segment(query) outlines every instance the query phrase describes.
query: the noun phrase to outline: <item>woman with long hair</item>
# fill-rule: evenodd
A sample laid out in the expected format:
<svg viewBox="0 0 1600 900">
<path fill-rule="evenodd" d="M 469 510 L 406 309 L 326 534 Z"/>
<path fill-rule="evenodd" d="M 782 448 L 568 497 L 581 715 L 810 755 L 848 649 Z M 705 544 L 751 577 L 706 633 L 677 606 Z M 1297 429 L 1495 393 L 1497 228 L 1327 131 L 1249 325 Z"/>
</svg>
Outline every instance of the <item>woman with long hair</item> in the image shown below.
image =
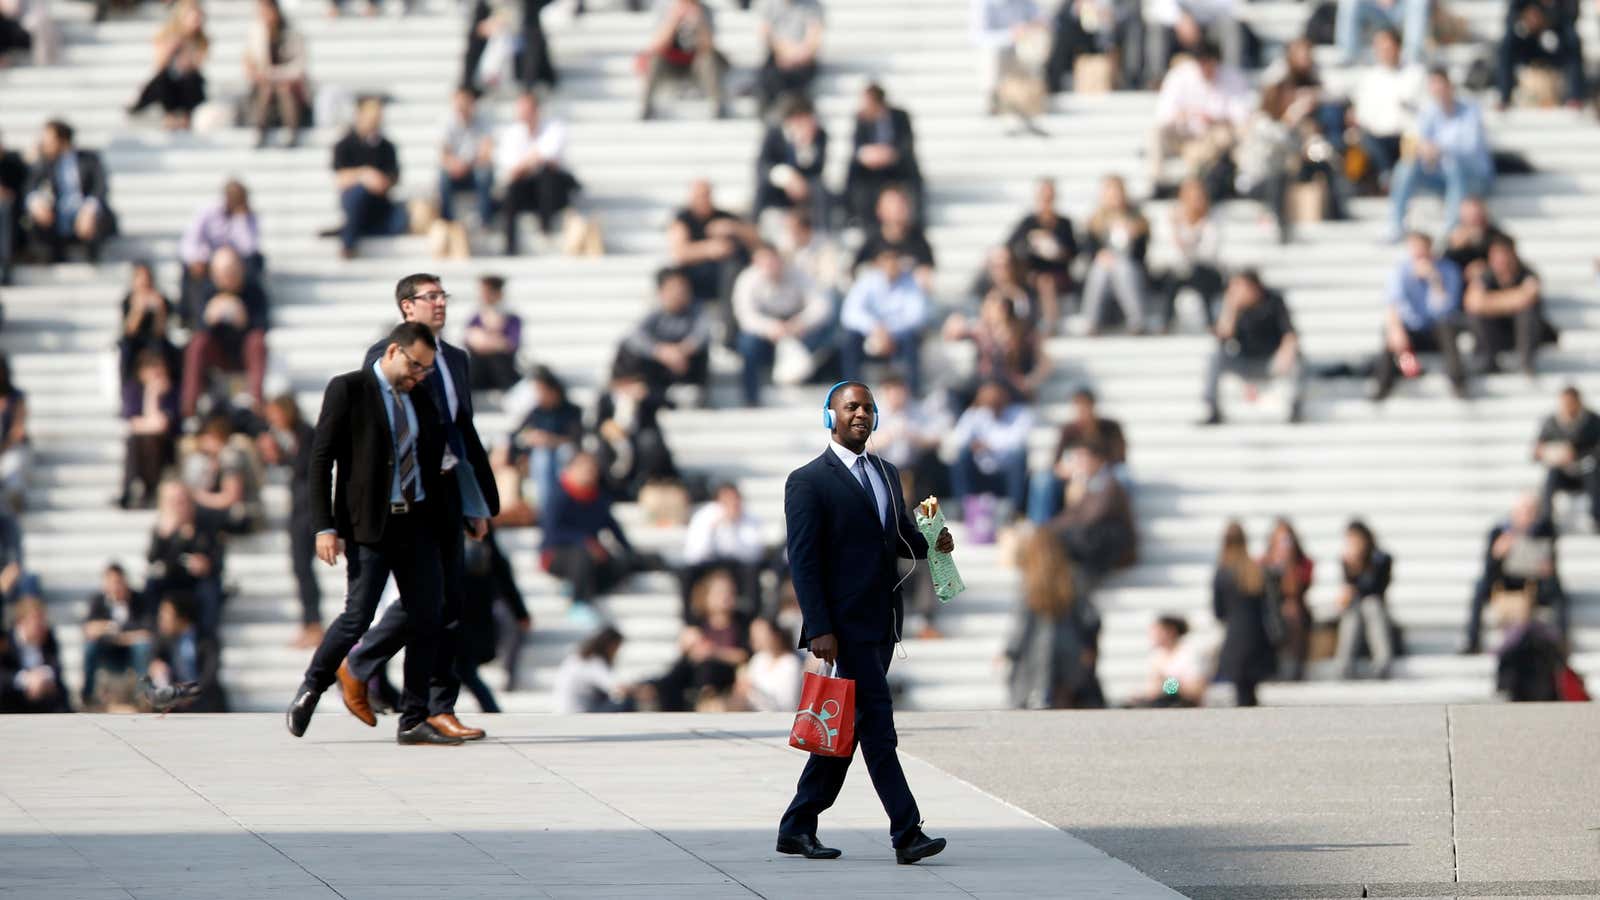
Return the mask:
<svg viewBox="0 0 1600 900">
<path fill-rule="evenodd" d="M 1082 288 L 1082 309 L 1090 335 L 1099 332 L 1105 324 L 1105 305 L 1109 294 L 1114 296 L 1129 334 L 1141 334 L 1144 328 L 1148 275 L 1145 260 L 1150 230 L 1148 221 L 1128 197 L 1126 185 L 1121 177 L 1112 175 L 1102 179 L 1099 204 L 1087 223 L 1085 249 L 1091 261 Z"/>
<path fill-rule="evenodd" d="M 1268 604 L 1277 602 L 1278 587 L 1270 580 L 1265 569 L 1250 555 L 1246 535 L 1241 524 L 1231 520 L 1225 529 L 1222 548 L 1213 581 L 1213 611 L 1216 619 L 1224 624 L 1225 634 L 1218 661 L 1217 678 L 1235 684 L 1237 706 L 1256 706 L 1256 685 L 1272 675 L 1276 666 L 1275 652 L 1266 630 L 1265 621 Z"/>
<path fill-rule="evenodd" d="M 1276 580 L 1280 590 L 1279 608 L 1285 626 L 1284 646 L 1289 657 L 1290 669 L 1288 675 L 1290 680 L 1302 680 L 1309 651 L 1310 633 L 1315 624 L 1305 599 L 1313 579 L 1314 563 L 1304 552 L 1296 531 L 1287 519 L 1280 517 L 1274 522 L 1267 548 L 1261 559 L 1261 565 L 1268 571 L 1268 577 Z"/>
<path fill-rule="evenodd" d="M 312 524 L 309 479 L 315 430 L 304 418 L 293 395 L 284 394 L 273 398 L 262 409 L 269 428 L 258 437 L 258 448 L 263 460 L 269 465 L 287 467 L 291 473 L 290 484 L 291 507 L 287 527 L 290 545 L 291 565 L 296 580 L 302 615 L 301 632 L 292 646 L 312 649 L 320 644 L 323 633 L 320 611 L 321 592 L 313 570 L 315 530 Z"/>
<path fill-rule="evenodd" d="M 167 20 L 154 39 L 156 71 L 145 85 L 135 103 L 128 108 L 128 114 L 134 115 L 151 105 L 158 104 L 163 108 L 165 126 L 170 130 L 188 130 L 190 123 L 190 116 L 206 99 L 205 79 L 201 71 L 209 51 L 209 40 L 205 32 L 206 16 L 198 0 L 177 0 Z"/>
<path fill-rule="evenodd" d="M 1016 708 L 1100 708 L 1106 704 L 1095 671 L 1100 620 L 1062 540 L 1043 528 L 1029 538 L 1023 553 L 1023 592 L 1003 654 L 1011 666 L 1008 684 L 1011 705 Z"/>
<path fill-rule="evenodd" d="M 256 17 L 247 33 L 243 58 L 246 79 L 250 86 L 252 122 L 258 130 L 257 147 L 267 145 L 273 110 L 277 113 L 276 121 L 288 134 L 286 146 L 293 148 L 299 144 L 302 113 L 310 105 L 304 43 L 299 31 L 291 27 L 277 0 L 256 0 Z"/>
<path fill-rule="evenodd" d="M 615 627 L 607 625 L 600 628 L 576 647 L 562 662 L 556 674 L 553 693 L 558 714 L 632 711 L 635 707 L 627 687 L 617 681 L 614 670 L 616 657 L 624 642 L 624 637 Z"/>
<path fill-rule="evenodd" d="M 1208 328 L 1214 325 L 1225 286 L 1219 263 L 1221 232 L 1203 183 L 1199 178 L 1189 178 L 1180 184 L 1176 202 L 1171 206 L 1168 217 L 1168 229 L 1174 257 L 1173 265 L 1161 278 L 1161 312 L 1164 330 L 1170 332 L 1175 318 L 1177 297 L 1186 288 L 1196 292 Z"/>
<path fill-rule="evenodd" d="M 1351 521 L 1347 527 L 1341 560 L 1345 585 L 1341 591 L 1336 664 L 1343 678 L 1354 678 L 1358 639 L 1364 634 L 1376 678 L 1386 678 L 1393 658 L 1392 624 L 1386 605 L 1386 593 L 1392 576 L 1392 557 L 1377 547 L 1375 536 L 1366 524 L 1359 519 Z"/>
</svg>

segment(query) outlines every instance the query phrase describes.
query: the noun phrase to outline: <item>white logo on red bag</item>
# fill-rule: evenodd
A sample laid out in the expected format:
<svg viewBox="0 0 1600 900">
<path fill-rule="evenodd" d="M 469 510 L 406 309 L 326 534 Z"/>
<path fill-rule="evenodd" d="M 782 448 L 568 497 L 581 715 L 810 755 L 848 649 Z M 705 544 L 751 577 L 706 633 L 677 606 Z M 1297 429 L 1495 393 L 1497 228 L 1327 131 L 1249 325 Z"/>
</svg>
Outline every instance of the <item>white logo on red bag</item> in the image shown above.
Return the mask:
<svg viewBox="0 0 1600 900">
<path fill-rule="evenodd" d="M 817 743 L 820 749 L 830 751 L 835 748 L 835 741 L 838 735 L 838 729 L 829 727 L 827 722 L 839 716 L 840 710 L 838 702 L 830 699 L 823 702 L 817 710 L 802 709 L 797 712 L 792 738 L 798 746 L 810 747 L 809 741 L 801 733 L 803 728 L 817 732 L 821 736 Z"/>
</svg>

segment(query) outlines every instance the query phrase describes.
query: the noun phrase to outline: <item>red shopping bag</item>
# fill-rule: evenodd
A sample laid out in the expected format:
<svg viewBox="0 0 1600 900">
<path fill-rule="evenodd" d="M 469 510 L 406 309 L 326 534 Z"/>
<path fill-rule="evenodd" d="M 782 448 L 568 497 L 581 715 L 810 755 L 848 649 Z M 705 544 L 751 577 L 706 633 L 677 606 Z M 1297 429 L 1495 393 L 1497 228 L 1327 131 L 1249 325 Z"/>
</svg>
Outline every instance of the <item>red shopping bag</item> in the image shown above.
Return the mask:
<svg viewBox="0 0 1600 900">
<path fill-rule="evenodd" d="M 789 745 L 818 755 L 849 758 L 854 748 L 855 685 L 853 680 L 836 677 L 838 667 L 835 663 L 829 676 L 813 672 L 805 673 L 800 705 L 790 733 Z"/>
</svg>

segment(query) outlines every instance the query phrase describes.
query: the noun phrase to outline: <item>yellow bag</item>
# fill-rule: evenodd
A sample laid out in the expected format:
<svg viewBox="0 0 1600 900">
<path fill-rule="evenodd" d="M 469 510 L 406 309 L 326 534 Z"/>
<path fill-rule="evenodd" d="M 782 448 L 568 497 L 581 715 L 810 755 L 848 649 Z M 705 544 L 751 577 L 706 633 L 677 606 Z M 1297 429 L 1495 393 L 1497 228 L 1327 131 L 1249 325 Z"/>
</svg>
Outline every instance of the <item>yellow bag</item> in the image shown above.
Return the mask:
<svg viewBox="0 0 1600 900">
<path fill-rule="evenodd" d="M 605 255 L 603 235 L 597 218 L 585 216 L 574 210 L 568 210 L 564 218 L 561 239 L 561 250 L 566 256 L 595 257 Z"/>
<path fill-rule="evenodd" d="M 411 233 L 415 235 L 428 235 L 432 226 L 440 219 L 436 203 L 430 198 L 416 197 L 407 202 L 408 223 Z"/>
</svg>

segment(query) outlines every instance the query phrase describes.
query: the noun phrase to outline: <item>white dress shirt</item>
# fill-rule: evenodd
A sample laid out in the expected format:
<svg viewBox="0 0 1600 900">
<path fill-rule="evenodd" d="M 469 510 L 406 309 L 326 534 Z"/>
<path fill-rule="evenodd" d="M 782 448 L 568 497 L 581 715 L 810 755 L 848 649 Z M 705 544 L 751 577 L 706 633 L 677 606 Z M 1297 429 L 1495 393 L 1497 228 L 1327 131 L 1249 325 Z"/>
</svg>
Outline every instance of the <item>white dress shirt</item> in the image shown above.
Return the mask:
<svg viewBox="0 0 1600 900">
<path fill-rule="evenodd" d="M 692 517 L 687 528 L 684 554 L 686 562 L 692 565 L 719 559 L 732 559 L 751 564 L 759 562 L 765 551 L 765 545 L 762 539 L 760 523 L 750 515 L 744 514 L 736 521 L 728 521 L 720 503 L 712 502 L 704 505 Z"/>
<path fill-rule="evenodd" d="M 830 441 L 830 448 L 849 471 L 851 478 L 859 481 L 855 468 L 858 459 L 864 459 L 867 476 L 878 501 L 880 524 L 887 524 L 890 517 L 889 512 L 890 496 L 888 486 L 884 479 L 877 462 L 863 454 L 857 454 L 835 441 Z"/>
<path fill-rule="evenodd" d="M 496 142 L 494 162 L 497 178 L 507 179 L 511 171 L 534 151 L 546 162 L 558 165 L 562 163 L 566 142 L 566 129 L 564 123 L 554 118 L 541 118 L 536 133 L 523 122 L 514 122 L 502 128 Z"/>
</svg>

